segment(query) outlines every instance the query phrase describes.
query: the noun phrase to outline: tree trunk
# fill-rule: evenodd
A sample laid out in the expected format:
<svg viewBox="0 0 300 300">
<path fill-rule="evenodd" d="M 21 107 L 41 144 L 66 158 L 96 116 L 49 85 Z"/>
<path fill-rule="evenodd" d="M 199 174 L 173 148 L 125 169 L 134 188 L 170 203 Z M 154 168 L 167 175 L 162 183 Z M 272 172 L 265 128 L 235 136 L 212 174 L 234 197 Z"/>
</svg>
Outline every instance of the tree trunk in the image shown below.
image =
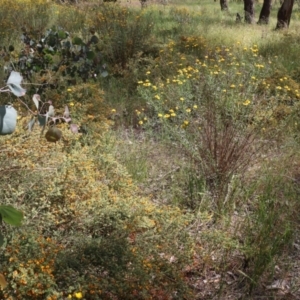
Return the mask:
<svg viewBox="0 0 300 300">
<path fill-rule="evenodd" d="M 294 1 L 295 0 L 284 0 L 278 12 L 277 17 L 277 24 L 276 29 L 288 28 L 290 23 L 290 18 L 291 18 Z"/>
<path fill-rule="evenodd" d="M 245 22 L 250 24 L 253 23 L 254 17 L 254 0 L 244 0 L 244 4 L 245 18 Z"/>
<path fill-rule="evenodd" d="M 222 10 L 227 11 L 228 9 L 228 0 L 220 0 L 221 10 L 224 11 Z"/>
<path fill-rule="evenodd" d="M 264 0 L 262 8 L 260 14 L 259 19 L 257 23 L 260 24 L 268 24 L 269 22 L 269 18 L 272 6 L 272 0 Z"/>
</svg>

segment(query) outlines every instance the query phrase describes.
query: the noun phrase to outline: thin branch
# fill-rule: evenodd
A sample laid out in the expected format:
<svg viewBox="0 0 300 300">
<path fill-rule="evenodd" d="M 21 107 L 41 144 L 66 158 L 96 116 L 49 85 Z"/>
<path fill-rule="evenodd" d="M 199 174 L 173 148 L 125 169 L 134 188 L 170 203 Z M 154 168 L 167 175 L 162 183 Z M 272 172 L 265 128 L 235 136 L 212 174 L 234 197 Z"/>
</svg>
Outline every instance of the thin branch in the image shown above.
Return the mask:
<svg viewBox="0 0 300 300">
<path fill-rule="evenodd" d="M 22 83 L 22 85 L 31 85 L 42 86 L 46 84 L 31 83 Z"/>
<path fill-rule="evenodd" d="M 35 114 L 28 106 L 28 105 L 19 98 L 18 97 L 18 101 L 20 101 L 34 116 Z"/>
<path fill-rule="evenodd" d="M 9 172 L 20 171 L 29 170 L 33 171 L 48 170 L 57 170 L 57 168 L 56 167 L 50 168 L 52 167 L 42 168 L 35 168 L 33 169 L 29 168 L 25 168 L 19 167 L 21 168 L 11 169 L 2 169 L 1 172 Z"/>
</svg>

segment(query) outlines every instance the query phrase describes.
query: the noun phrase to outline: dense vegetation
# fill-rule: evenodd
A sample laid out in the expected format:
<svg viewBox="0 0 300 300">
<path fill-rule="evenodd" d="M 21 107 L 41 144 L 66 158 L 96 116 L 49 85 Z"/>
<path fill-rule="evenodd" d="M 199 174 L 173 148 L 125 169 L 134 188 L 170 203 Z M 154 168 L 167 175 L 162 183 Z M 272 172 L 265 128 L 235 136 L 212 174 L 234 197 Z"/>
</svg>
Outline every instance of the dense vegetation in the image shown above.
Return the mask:
<svg viewBox="0 0 300 300">
<path fill-rule="evenodd" d="M 1 204 L 22 211 L 24 216 L 21 226 L 0 225 L 4 240 L 1 249 L 0 299 L 217 299 L 283 299 L 300 297 L 297 267 L 299 260 L 299 183 L 300 175 L 299 138 L 300 90 L 299 41 L 300 11 L 295 6 L 289 31 L 274 31 L 279 3 L 274 5 L 269 25 L 235 23 L 236 12 L 242 13 L 243 7 L 239 1 L 231 1 L 229 11 L 221 12 L 218 4 L 210 0 L 143 3 L 142 10 L 140 2 L 104 3 L 94 0 L 70 4 L 44 0 L 2 0 L 0 4 L 1 69 L 0 76 L 4 86 L 12 70 L 22 74 L 26 95 L 18 99 L 12 94 L 1 93 L 0 105 L 12 103 L 18 113 L 18 124 L 15 133 L 0 137 Z M 69 130 L 70 125 L 58 118 L 48 124 L 60 130 L 62 137 L 57 143 L 49 143 L 42 128 L 31 121 L 39 115 L 33 97 L 37 93 L 43 102 L 52 102 L 58 116 L 63 116 L 67 104 L 73 122 L 79 125 L 79 134 Z M 258 14 L 263 1 L 256 4 Z"/>
</svg>

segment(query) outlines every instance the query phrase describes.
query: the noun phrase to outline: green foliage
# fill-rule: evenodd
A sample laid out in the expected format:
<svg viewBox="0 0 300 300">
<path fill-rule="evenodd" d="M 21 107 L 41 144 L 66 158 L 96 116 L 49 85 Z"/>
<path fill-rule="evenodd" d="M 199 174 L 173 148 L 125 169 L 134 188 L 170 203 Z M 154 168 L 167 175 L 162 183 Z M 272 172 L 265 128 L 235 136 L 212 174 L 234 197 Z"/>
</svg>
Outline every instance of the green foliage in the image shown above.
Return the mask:
<svg viewBox="0 0 300 300">
<path fill-rule="evenodd" d="M 11 229 L 7 231 L 12 237 L 9 242 L 9 250 L 4 250 L 5 258 L 1 263 L 3 271 L 10 282 L 9 288 L 4 292 L 7 298 L 14 293 L 16 287 L 23 299 L 41 299 L 65 296 L 81 291 L 86 298 L 115 296 L 122 297 L 129 294 L 144 298 L 155 297 L 156 293 L 168 294 L 177 288 L 179 295 L 187 293 L 186 284 L 180 276 L 180 271 L 190 259 L 191 240 L 184 228 L 192 216 L 183 216 L 180 210 L 174 208 L 160 209 L 148 200 L 137 196 L 137 191 L 125 170 L 113 158 L 110 153 L 110 145 L 105 143 L 105 125 L 102 129 L 101 141 L 95 142 L 92 135 L 86 141 L 84 135 L 79 135 L 78 141 L 72 141 L 72 135 L 66 128 L 60 127 L 66 139 L 65 145 L 56 145 L 54 150 L 52 145 L 42 141 L 34 149 L 30 146 L 38 136 L 38 129 L 33 131 L 26 143 L 19 144 L 22 155 L 18 157 L 1 157 L 2 162 L 6 161 L 5 168 L 1 170 L 11 188 L 5 192 L 5 203 L 19 203 L 18 208 L 22 210 L 26 218 L 23 225 L 26 230 L 20 238 L 17 230 Z M 41 246 L 35 240 L 41 236 Z M 172 232 L 177 234 L 175 241 Z M 174 258 L 178 263 L 171 263 Z M 12 165 L 20 167 L 12 169 Z M 54 240 L 47 238 L 56 236 Z M 107 294 L 107 290 L 111 290 L 111 294 Z M 89 276 L 85 275 L 88 269 Z"/>
<path fill-rule="evenodd" d="M 10 205 L 0 205 L 0 218 L 1 222 L 3 221 L 8 224 L 14 226 L 20 226 L 23 219 L 23 213 L 12 206 Z M 0 234 L 0 245 L 1 247 L 4 243 L 4 237 L 1 232 Z"/>
<path fill-rule="evenodd" d="M 0 23 L 1 30 L 0 35 L 2 41 L 7 40 L 12 42 L 16 38 L 21 27 L 24 26 L 28 28 L 37 35 L 45 30 L 49 24 L 51 16 L 53 6 L 49 1 L 43 0 L 33 1 L 35 0 L 17 0 L 12 3 L 12 2 L 5 0 L 1 2 Z"/>
<path fill-rule="evenodd" d="M 28 94 L 22 97 L 14 106 L 18 113 L 18 122 L 13 135 L 0 137 L 1 202 L 0 212 L 4 221 L 18 226 L 24 213 L 21 227 L 3 226 L 1 256 L 1 299 L 185 299 L 236 298 L 238 291 L 245 296 L 252 292 L 268 297 L 268 291 L 262 288 L 269 284 L 276 264 L 285 270 L 283 258 L 290 259 L 290 247 L 296 235 L 299 219 L 294 212 L 299 210 L 298 199 L 299 156 L 295 155 L 299 141 L 299 76 L 295 61 L 298 37 L 297 33 L 278 35 L 266 27 L 236 25 L 233 13 L 215 13 L 219 4 L 208 0 L 200 3 L 175 1 L 164 7 L 150 3 L 142 10 L 125 7 L 128 3 L 114 4 L 91 1 L 60 5 L 41 0 L 35 6 L 33 0 L 16 0 L 10 8 L 6 0 L 0 3 L 3 43 L 0 62 L 8 71 L 17 70 L 22 73 Z M 45 132 L 46 138 L 40 138 L 41 130 L 33 125 L 36 121 L 43 127 L 49 126 Z M 21 43 L 9 30 L 19 31 L 22 26 L 23 37 Z M 12 102 L 11 95 L 2 94 L 1 103 Z M 9 86 L 18 94 L 23 92 L 22 86 Z M 70 118 L 82 126 L 76 128 L 67 122 Z M 7 81 L 7 75 L 3 68 L 1 79 Z M 281 278 L 285 275 L 277 271 L 275 275 Z M 40 99 L 31 96 L 41 93 Z"/>
<path fill-rule="evenodd" d="M 23 218 L 23 213 L 17 210 L 13 207 L 9 205 L 0 205 L 0 211 L 1 219 L 6 223 L 15 226 L 20 226 Z"/>
<path fill-rule="evenodd" d="M 107 5 L 97 7 L 97 11 L 93 18 L 92 23 L 93 28 L 98 32 L 100 40 L 99 46 L 104 56 L 111 65 L 115 68 L 114 73 L 119 74 L 122 69 L 126 68 L 130 58 L 132 58 L 140 52 L 147 52 L 150 47 L 151 49 L 150 39 L 153 29 L 152 13 L 137 12 L 124 7 L 121 7 L 117 5 L 111 6 L 105 6 Z"/>
<path fill-rule="evenodd" d="M 253 195 L 248 195 L 254 200 L 254 210 L 246 218 L 243 230 L 245 237 L 243 251 L 245 258 L 245 271 L 251 280 L 249 281 L 250 291 L 258 284 L 260 277 L 269 269 L 272 273 L 275 265 L 282 255 L 290 248 L 294 233 L 294 225 L 297 221 L 298 217 L 294 216 L 294 212 L 298 205 L 296 201 L 297 195 L 297 190 L 292 180 L 282 177 L 285 175 L 277 174 L 276 176 L 267 173 L 263 179 L 258 184 L 254 183 L 255 187 L 249 189 L 253 189 Z M 284 200 L 289 198 L 289 203 Z"/>
<path fill-rule="evenodd" d="M 299 38 L 298 34 L 292 31 L 288 31 L 290 32 L 285 32 L 279 33 L 269 38 L 268 44 L 263 42 L 260 48 L 262 55 L 268 58 L 272 58 L 275 57 L 277 62 L 277 66 L 281 66 L 289 72 L 293 71 L 298 65 L 294 63 L 297 59 L 297 54 L 299 50 Z"/>
<path fill-rule="evenodd" d="M 79 79 L 85 82 L 89 79 L 93 79 L 98 75 L 105 77 L 107 76 L 106 66 L 101 61 L 101 53 L 96 45 L 99 40 L 97 36 L 92 34 L 86 43 L 79 36 L 69 37 L 70 34 L 66 31 L 53 27 L 35 39 L 32 36 L 32 32 L 24 28 L 21 38 L 24 46 L 20 54 L 16 60 L 12 59 L 9 64 L 6 64 L 6 68 L 10 70 L 17 66 L 19 70 L 28 81 L 38 77 L 34 74 L 39 74 L 38 79 L 41 83 L 39 90 L 39 94 L 48 88 L 61 88 L 58 82 L 59 76 L 63 76 L 65 81 L 70 84 L 76 84 Z M 54 78 L 50 81 L 43 75 L 50 72 Z M 30 47 L 30 51 L 28 51 L 27 47 Z M 9 58 L 10 53 L 6 53 Z"/>
<path fill-rule="evenodd" d="M 247 66 L 241 61 L 247 56 L 249 60 L 256 56 L 257 48 L 253 47 L 248 54 L 243 48 L 236 52 L 233 60 L 229 48 L 218 48 L 214 51 L 210 51 L 203 61 L 196 59 L 193 64 L 189 55 L 179 53 L 177 60 L 181 62 L 173 66 L 178 75 L 171 78 L 167 78 L 163 81 L 152 82 L 148 79 L 139 82 L 138 90 L 142 98 L 145 98 L 148 105 L 143 111 L 137 111 L 140 126 L 147 129 L 151 127 L 154 132 L 159 131 L 164 140 L 167 136 L 171 143 L 175 143 L 193 162 L 193 170 L 198 178 L 204 178 L 206 188 L 212 193 L 219 211 L 224 209 L 223 203 L 226 197 L 229 183 L 233 175 L 237 174 L 246 168 L 254 158 L 253 142 L 264 120 L 253 124 L 256 114 L 256 103 L 252 103 L 249 99 L 253 91 L 257 89 L 257 80 L 256 76 L 263 77 L 269 70 L 263 70 L 264 66 L 258 63 L 254 66 Z M 154 77 L 151 71 L 145 72 L 148 78 Z M 240 94 L 239 98 L 235 98 L 236 93 Z M 170 44 L 171 52 L 174 44 Z M 250 81 L 251 85 L 246 84 Z"/>
</svg>

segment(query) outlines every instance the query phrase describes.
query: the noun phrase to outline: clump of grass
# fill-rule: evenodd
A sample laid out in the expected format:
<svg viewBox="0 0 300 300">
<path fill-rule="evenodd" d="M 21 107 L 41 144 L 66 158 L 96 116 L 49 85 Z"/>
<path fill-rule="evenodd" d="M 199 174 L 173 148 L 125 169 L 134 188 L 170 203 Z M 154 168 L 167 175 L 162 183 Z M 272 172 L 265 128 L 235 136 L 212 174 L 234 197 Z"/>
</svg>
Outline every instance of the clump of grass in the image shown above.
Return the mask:
<svg viewBox="0 0 300 300">
<path fill-rule="evenodd" d="M 218 212 L 221 213 L 228 205 L 232 205 L 228 199 L 231 199 L 231 195 L 227 195 L 229 191 L 229 185 L 234 175 L 242 175 L 251 163 L 255 162 L 255 154 L 257 150 L 254 148 L 255 138 L 255 133 L 247 130 L 240 130 L 233 122 L 222 116 L 222 112 L 217 111 L 216 108 L 210 105 L 204 114 L 203 121 L 199 122 L 200 129 L 194 126 L 190 130 L 193 142 L 196 146 L 196 150 L 192 151 L 192 145 L 189 145 L 188 153 L 192 158 L 197 168 L 197 173 L 204 178 L 207 187 L 212 194 L 212 198 L 215 203 Z"/>
<path fill-rule="evenodd" d="M 108 62 L 110 62 L 116 68 L 119 66 L 125 68 L 130 58 L 133 58 L 138 52 L 142 51 L 142 52 L 149 48 L 149 38 L 153 30 L 153 26 L 151 14 L 134 11 L 124 7 L 120 7 L 119 5 L 99 5 L 95 14 L 92 20 L 92 26 L 100 36 L 102 52 L 105 56 Z M 117 69 L 115 71 L 117 74 Z"/>
<path fill-rule="evenodd" d="M 52 4 L 48 1 L 44 0 L 35 1 L 29 0 L 22 1 L 18 1 L 10 2 L 5 0 L 1 2 L 0 24 L 1 28 L 0 36 L 2 40 L 5 39 L 11 42 L 16 39 L 22 27 L 25 27 L 37 36 L 40 36 L 51 22 L 51 19 L 53 16 Z"/>
<path fill-rule="evenodd" d="M 299 40 L 300 38 L 298 32 L 296 32 L 292 29 L 287 32 L 281 32 L 276 34 L 272 33 L 268 39 L 267 38 L 268 42 L 264 41 L 261 42 L 260 50 L 260 54 L 268 58 L 272 58 L 276 57 L 277 64 L 285 69 L 289 73 L 294 70 L 298 65 L 294 63 L 297 61 L 297 54 L 299 50 Z"/>
<path fill-rule="evenodd" d="M 140 133 L 135 133 L 134 131 L 120 127 L 117 134 L 119 141 L 115 148 L 117 152 L 116 157 L 126 168 L 129 173 L 136 182 L 139 183 L 147 182 L 147 179 L 149 179 L 149 174 L 151 166 L 150 167 L 149 156 L 151 152 L 151 145 L 149 141 L 147 141 L 145 136 L 142 132 Z"/>
<path fill-rule="evenodd" d="M 245 256 L 244 272 L 248 275 L 249 292 L 251 293 L 258 284 L 263 274 L 268 274 L 272 276 L 276 264 L 282 255 L 291 249 L 291 244 L 295 231 L 295 224 L 298 218 L 294 215 L 294 211 L 298 205 L 296 200 L 297 198 L 297 192 L 293 180 L 284 176 L 284 174 L 270 174 L 266 173 L 264 178 L 254 184 L 256 188 L 252 188 L 253 194 L 249 195 L 253 202 L 253 208 L 246 216 L 244 224 L 242 227 L 242 233 L 244 237 L 243 241 L 244 245 L 242 249 Z"/>
</svg>

